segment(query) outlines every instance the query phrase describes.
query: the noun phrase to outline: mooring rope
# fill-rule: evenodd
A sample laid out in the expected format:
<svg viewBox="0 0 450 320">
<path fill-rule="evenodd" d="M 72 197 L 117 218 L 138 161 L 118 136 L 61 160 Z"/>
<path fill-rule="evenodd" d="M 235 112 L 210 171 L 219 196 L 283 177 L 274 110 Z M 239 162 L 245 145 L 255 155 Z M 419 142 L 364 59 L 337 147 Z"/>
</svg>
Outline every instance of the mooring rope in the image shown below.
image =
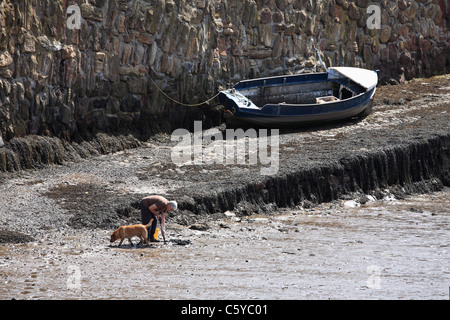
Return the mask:
<svg viewBox="0 0 450 320">
<path fill-rule="evenodd" d="M 166 98 L 175 103 L 183 106 L 192 107 L 199 106 L 208 103 L 217 97 L 220 93 L 221 92 L 219 92 L 210 98 L 200 103 L 191 104 L 187 104 L 177 100 L 171 97 L 161 89 L 158 85 L 153 79 L 149 73 L 147 72 L 148 75 L 150 79 L 155 86 Z"/>
</svg>

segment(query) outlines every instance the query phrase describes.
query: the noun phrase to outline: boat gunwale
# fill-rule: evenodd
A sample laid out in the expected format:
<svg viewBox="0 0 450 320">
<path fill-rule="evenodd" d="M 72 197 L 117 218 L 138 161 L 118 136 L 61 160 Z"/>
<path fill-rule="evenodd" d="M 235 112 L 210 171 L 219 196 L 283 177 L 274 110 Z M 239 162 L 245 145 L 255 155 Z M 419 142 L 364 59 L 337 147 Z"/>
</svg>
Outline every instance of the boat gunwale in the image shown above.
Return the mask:
<svg viewBox="0 0 450 320">
<path fill-rule="evenodd" d="M 233 90 L 240 91 L 253 88 L 262 87 L 283 86 L 287 84 L 283 82 L 278 82 L 276 81 L 282 79 L 299 78 L 306 78 L 311 77 L 320 78 L 325 75 L 328 77 L 325 79 L 316 79 L 297 81 L 289 82 L 289 84 L 301 84 L 321 82 L 329 81 L 328 76 L 328 72 L 323 72 L 319 73 L 310 73 L 291 75 L 285 75 L 269 77 L 259 78 L 244 80 L 238 82 L 233 86 Z M 256 83 L 262 82 L 270 80 L 273 83 L 258 85 Z M 250 86 L 253 82 L 256 84 Z"/>
</svg>

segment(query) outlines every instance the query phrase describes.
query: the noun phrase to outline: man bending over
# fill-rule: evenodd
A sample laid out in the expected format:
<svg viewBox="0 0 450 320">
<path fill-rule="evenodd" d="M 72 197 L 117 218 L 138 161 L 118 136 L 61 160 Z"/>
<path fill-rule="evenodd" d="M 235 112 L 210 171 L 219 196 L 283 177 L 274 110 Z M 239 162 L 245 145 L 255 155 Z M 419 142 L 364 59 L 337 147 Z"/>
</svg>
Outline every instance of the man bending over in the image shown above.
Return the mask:
<svg viewBox="0 0 450 320">
<path fill-rule="evenodd" d="M 161 232 L 163 236 L 165 233 L 165 220 L 167 211 L 173 211 L 177 209 L 177 201 L 169 201 L 165 198 L 157 195 L 153 195 L 143 198 L 140 203 L 141 214 L 142 224 L 146 225 L 153 218 L 155 218 L 152 223 L 150 227 L 147 229 L 148 233 L 148 240 L 151 242 L 160 242 L 154 238 L 154 234 L 156 230 L 157 222 L 159 219 L 161 222 Z"/>
</svg>

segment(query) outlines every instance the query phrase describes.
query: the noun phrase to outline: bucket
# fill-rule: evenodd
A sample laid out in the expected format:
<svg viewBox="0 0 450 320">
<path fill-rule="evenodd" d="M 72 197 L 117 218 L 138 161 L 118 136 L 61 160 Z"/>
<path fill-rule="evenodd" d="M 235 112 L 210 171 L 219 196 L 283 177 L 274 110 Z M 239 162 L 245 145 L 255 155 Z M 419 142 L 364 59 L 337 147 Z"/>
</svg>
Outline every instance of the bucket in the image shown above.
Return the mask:
<svg viewBox="0 0 450 320">
<path fill-rule="evenodd" d="M 154 238 L 156 240 L 158 240 L 159 230 L 159 228 L 157 228 L 155 229 Z"/>
</svg>

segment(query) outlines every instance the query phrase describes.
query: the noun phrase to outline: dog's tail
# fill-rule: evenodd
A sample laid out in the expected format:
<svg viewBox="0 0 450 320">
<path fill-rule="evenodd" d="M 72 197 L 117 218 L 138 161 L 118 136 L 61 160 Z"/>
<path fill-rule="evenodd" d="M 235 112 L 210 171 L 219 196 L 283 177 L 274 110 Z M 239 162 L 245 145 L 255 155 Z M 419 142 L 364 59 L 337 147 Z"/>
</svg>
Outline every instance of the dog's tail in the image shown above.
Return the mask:
<svg viewBox="0 0 450 320">
<path fill-rule="evenodd" d="M 145 224 L 145 228 L 151 227 L 150 226 L 152 223 L 154 219 L 153 217 L 146 226 Z"/>
</svg>

